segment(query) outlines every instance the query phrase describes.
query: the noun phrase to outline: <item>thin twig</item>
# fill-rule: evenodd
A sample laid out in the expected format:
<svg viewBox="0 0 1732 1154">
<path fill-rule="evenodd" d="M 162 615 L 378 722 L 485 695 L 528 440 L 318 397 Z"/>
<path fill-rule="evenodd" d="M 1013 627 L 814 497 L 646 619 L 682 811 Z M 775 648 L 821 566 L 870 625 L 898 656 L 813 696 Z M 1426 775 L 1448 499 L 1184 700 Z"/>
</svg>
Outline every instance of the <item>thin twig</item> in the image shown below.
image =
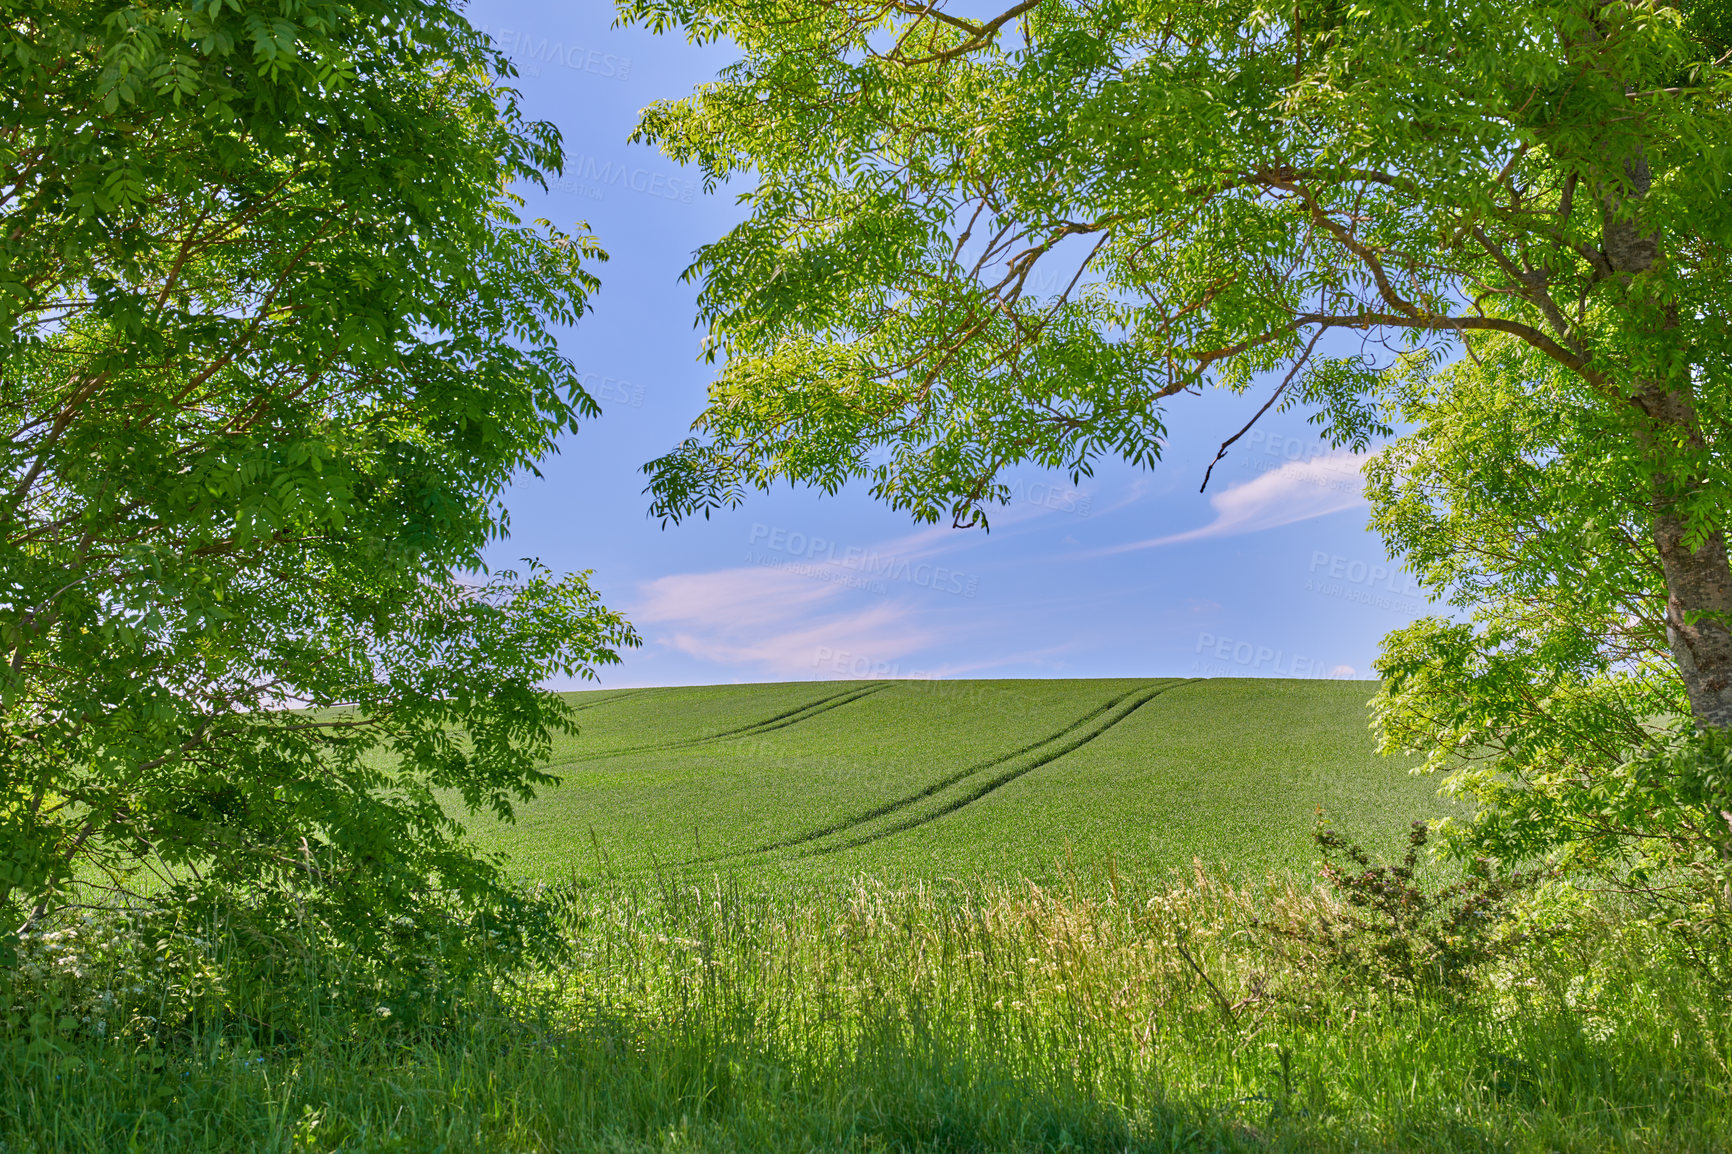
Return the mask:
<svg viewBox="0 0 1732 1154">
<path fill-rule="evenodd" d="M 1236 433 L 1221 444 L 1216 455 L 1206 470 L 1199 492 L 1205 491 L 1213 468 L 1225 455 L 1229 447 L 1250 430 L 1284 392 L 1304 365 L 1308 362 L 1317 342 L 1325 330 L 1319 327 L 1314 333 L 1303 351 L 1281 383 L 1255 415 Z"/>
<path fill-rule="evenodd" d="M 1231 1005 L 1224 994 L 1187 950 L 1182 939 L 1177 937 L 1175 943 L 1182 958 L 1199 976 L 1212 992 L 1225 1019 L 1231 1024 L 1236 1024 L 1236 1019 Z"/>
</svg>

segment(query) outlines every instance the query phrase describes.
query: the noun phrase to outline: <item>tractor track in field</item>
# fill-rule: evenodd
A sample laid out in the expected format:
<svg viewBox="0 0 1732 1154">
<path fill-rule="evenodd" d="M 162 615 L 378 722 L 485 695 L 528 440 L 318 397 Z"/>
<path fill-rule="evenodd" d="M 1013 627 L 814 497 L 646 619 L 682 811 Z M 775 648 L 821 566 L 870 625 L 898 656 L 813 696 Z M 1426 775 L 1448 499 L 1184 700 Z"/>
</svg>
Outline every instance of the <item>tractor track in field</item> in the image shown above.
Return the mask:
<svg viewBox="0 0 1732 1154">
<path fill-rule="evenodd" d="M 1171 690 L 1198 680 L 1185 678 L 1120 695 L 1047 740 L 1001 759 L 996 764 L 1011 764 L 1025 754 L 1045 746 L 1051 747 L 1023 764 L 973 787 L 962 795 L 930 811 L 888 825 L 859 837 L 807 850 L 803 856 L 831 853 L 865 844 L 930 823 L 964 808 L 1002 787 L 1083 747 L 1115 727 L 1149 702 Z"/>
<path fill-rule="evenodd" d="M 571 706 L 571 712 L 577 712 L 609 705 L 651 692 L 651 688 L 639 688 L 619 691 L 608 697 Z"/>
<path fill-rule="evenodd" d="M 1018 748 L 952 772 L 910 794 L 810 832 L 735 853 L 690 859 L 681 865 L 701 865 L 794 849 L 859 828 L 915 805 L 994 768 L 1012 764 L 1034 753 L 1033 761 L 997 775 L 937 809 L 881 828 L 864 836 L 804 850 L 801 856 L 811 856 L 850 848 L 922 825 L 965 807 L 997 789 L 1090 743 L 1159 695 L 1198 679 L 1172 679 L 1120 693 L 1057 731 Z"/>
<path fill-rule="evenodd" d="M 547 764 L 539 768 L 548 769 L 635 754 L 678 751 L 725 740 L 762 735 L 797 724 L 880 692 L 889 686 L 887 682 L 874 682 L 827 696 L 750 724 L 698 737 L 586 754 Z"/>
</svg>

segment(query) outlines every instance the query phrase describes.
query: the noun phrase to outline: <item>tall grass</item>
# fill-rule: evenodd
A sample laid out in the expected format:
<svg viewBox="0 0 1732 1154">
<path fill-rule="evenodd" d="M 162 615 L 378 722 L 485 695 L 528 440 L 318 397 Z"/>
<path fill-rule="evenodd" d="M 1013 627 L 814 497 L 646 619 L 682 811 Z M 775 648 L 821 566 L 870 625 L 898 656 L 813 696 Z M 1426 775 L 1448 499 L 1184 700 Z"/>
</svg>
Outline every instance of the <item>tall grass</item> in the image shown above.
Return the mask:
<svg viewBox="0 0 1732 1154">
<path fill-rule="evenodd" d="M 215 999 L 193 987 L 247 967 L 218 937 L 136 982 L 97 953 L 14 990 L 11 1025 L 0 1053 L 0 1148 L 9 1151 L 1100 1150 L 1722 1150 L 1732 1145 L 1732 1025 L 1726 996 L 1669 959 L 1663 938 L 1593 902 L 1549 900 L 1545 927 L 1518 959 L 1483 975 L 1476 994 L 1454 1000 L 1344 983 L 1307 941 L 1279 933 L 1328 912 L 1329 896 L 1282 880 L 1240 887 L 1199 869 L 1186 877 L 1132 881 L 1108 871 L 1049 889 L 1026 883 L 887 886 L 866 879 L 830 889 L 768 894 L 723 878 L 573 884 L 563 896 L 571 958 L 549 971 L 512 973 L 452 994 L 432 1014 L 357 1003 L 322 981 L 288 993 L 233 982 Z M 74 1013 L 30 1013 L 27 991 L 52 989 Z M 115 988 L 159 995 L 162 1014 L 139 1013 Z M 188 1009 L 177 1017 L 154 985 L 171 980 Z M 290 1032 L 261 1024 L 288 1015 Z"/>
</svg>

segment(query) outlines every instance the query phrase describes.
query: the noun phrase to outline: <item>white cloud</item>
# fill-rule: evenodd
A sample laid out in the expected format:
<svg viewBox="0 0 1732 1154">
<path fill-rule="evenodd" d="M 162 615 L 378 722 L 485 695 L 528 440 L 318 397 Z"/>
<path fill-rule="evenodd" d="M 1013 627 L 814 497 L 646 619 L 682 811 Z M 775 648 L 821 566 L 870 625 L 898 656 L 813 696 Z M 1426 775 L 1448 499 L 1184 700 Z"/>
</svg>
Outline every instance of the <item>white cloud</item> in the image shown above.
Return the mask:
<svg viewBox="0 0 1732 1154">
<path fill-rule="evenodd" d="M 1210 499 L 1215 516 L 1210 523 L 1195 529 L 1106 548 L 1089 555 L 1097 557 L 1200 540 L 1241 535 L 1275 528 L 1365 505 L 1360 469 L 1372 454 L 1337 452 L 1309 460 L 1291 462 L 1249 481 L 1231 487 Z"/>
<path fill-rule="evenodd" d="M 649 631 L 654 641 L 699 659 L 725 665 L 757 666 L 761 671 L 798 677 L 831 677 L 839 660 L 850 673 L 858 666 L 867 673 L 898 667 L 904 658 L 930 645 L 936 634 L 913 621 L 906 607 L 881 599 L 860 608 L 844 595 L 849 586 L 816 578 L 813 566 L 799 572 L 767 566 L 670 575 L 646 583 L 631 616 Z"/>
<path fill-rule="evenodd" d="M 672 574 L 644 582 L 628 614 L 653 644 L 720 666 L 800 679 L 951 677 L 1034 662 L 1074 649 L 1074 644 L 927 666 L 916 658 L 970 627 L 958 610 L 974 596 L 979 574 L 933 562 L 945 556 L 981 547 L 987 539 L 980 531 L 930 527 L 865 547 L 756 524 L 749 533 L 748 565 L 710 571 Z"/>
<path fill-rule="evenodd" d="M 832 597 L 837 589 L 784 570 L 760 567 L 727 569 L 709 572 L 675 574 L 652 580 L 643 586 L 645 597 L 634 611 L 634 619 L 645 622 L 724 621 L 745 629 L 777 624 L 802 609 L 818 606 Z"/>
</svg>

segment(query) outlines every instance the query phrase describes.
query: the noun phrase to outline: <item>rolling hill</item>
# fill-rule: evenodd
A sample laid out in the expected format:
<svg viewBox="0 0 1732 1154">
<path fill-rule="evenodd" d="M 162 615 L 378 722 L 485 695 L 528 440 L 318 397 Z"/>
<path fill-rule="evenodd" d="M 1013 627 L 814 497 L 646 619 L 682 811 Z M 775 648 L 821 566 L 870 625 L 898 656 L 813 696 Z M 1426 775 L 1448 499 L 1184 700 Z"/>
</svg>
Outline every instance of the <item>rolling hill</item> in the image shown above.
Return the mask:
<svg viewBox="0 0 1732 1154">
<path fill-rule="evenodd" d="M 1374 683 L 1314 680 L 1170 679 L 819 682 L 595 691 L 571 694 L 583 731 L 559 742 L 549 763 L 563 782 L 521 808 L 514 825 L 479 819 L 473 830 L 485 848 L 507 851 L 517 872 L 544 878 L 687 867 L 773 883 L 840 878 L 866 872 L 885 877 L 1042 876 L 1067 854 L 1082 862 L 1116 861 L 1137 871 L 1184 865 L 1196 857 L 1246 873 L 1307 866 L 1316 857 L 1308 838 L 1320 806 L 1345 831 L 1387 846 L 1409 820 L 1445 811 L 1433 781 L 1412 776 L 1403 762 L 1375 755 L 1365 709 Z"/>
</svg>

